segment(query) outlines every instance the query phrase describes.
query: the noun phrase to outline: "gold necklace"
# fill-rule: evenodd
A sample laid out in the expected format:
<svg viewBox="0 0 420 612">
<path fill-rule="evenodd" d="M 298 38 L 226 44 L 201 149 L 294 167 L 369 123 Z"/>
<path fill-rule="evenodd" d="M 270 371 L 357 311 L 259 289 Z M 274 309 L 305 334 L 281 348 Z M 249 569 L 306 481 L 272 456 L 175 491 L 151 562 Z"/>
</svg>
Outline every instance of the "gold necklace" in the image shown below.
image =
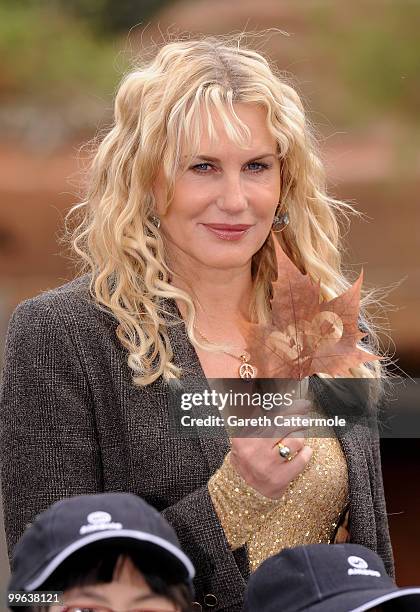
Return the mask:
<svg viewBox="0 0 420 612">
<path fill-rule="evenodd" d="M 222 349 L 220 351 L 242 362 L 238 369 L 239 376 L 243 379 L 249 379 L 256 378 L 257 374 L 257 368 L 250 363 L 251 357 L 247 351 L 243 351 L 239 356 L 226 350 Z M 194 329 L 198 332 L 199 336 L 210 344 L 214 346 L 215 344 L 208 339 L 194 324 Z"/>
</svg>

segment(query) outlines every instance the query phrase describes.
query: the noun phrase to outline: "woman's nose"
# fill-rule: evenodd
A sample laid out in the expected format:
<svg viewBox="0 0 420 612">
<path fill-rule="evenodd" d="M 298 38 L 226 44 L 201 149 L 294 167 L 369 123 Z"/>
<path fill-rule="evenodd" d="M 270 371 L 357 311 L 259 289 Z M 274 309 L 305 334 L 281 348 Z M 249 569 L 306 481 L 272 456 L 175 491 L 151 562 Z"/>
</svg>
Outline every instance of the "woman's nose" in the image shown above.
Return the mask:
<svg viewBox="0 0 420 612">
<path fill-rule="evenodd" d="M 248 206 L 248 198 L 244 192 L 244 188 L 240 176 L 232 175 L 226 177 L 221 186 L 221 191 L 217 199 L 217 203 L 220 210 L 233 213 L 245 210 Z"/>
</svg>

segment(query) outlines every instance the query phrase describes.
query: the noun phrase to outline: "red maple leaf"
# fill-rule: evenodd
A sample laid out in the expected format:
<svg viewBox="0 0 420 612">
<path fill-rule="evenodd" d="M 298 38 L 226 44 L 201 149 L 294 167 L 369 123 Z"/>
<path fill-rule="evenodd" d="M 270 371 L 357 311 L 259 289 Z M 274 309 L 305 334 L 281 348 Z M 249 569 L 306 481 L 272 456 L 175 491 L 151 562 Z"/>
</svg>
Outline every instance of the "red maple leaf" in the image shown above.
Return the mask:
<svg viewBox="0 0 420 612">
<path fill-rule="evenodd" d="M 350 376 L 349 369 L 370 361 L 382 358 L 358 347 L 357 343 L 367 334 L 359 330 L 358 321 L 360 306 L 360 293 L 363 277 L 363 270 L 355 283 L 343 294 L 329 301 L 321 301 L 320 283 L 315 283 L 308 274 L 302 274 L 286 255 L 275 240 L 278 269 L 278 278 L 273 284 L 273 295 L 271 300 L 272 314 L 272 322 L 268 325 L 251 324 L 246 328 L 247 350 L 252 357 L 252 364 L 256 366 L 259 378 L 284 378 L 300 380 L 312 374 L 323 373 L 333 376 Z"/>
</svg>

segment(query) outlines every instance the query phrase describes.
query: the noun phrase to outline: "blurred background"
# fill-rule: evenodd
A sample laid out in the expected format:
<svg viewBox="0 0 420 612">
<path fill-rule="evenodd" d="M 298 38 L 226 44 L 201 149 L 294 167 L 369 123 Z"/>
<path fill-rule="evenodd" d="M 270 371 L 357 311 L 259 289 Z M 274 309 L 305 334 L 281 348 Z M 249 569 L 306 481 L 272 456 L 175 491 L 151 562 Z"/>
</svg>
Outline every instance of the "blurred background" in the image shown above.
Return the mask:
<svg viewBox="0 0 420 612">
<path fill-rule="evenodd" d="M 119 81 L 134 59 L 180 34 L 224 34 L 246 30 L 250 34 L 243 42 L 267 55 L 293 79 L 319 135 L 322 153 L 327 167 L 330 193 L 352 203 L 366 216 L 364 220 L 354 219 L 347 235 L 346 268 L 353 277 L 364 267 L 365 288 L 393 288 L 387 299 L 391 307 L 375 313 L 379 324 L 389 326 L 382 342 L 406 373 L 414 377 L 420 374 L 420 327 L 418 317 L 420 292 L 419 245 L 420 127 L 418 119 L 420 106 L 419 1 L 343 1 L 309 0 L 297 3 L 292 0 L 184 0 L 43 0 L 0 0 L 0 356 L 9 315 L 19 301 L 70 280 L 74 272 L 58 241 L 67 209 L 77 201 L 78 170 L 85 155 L 79 147 L 112 122 L 112 99 Z M 399 585 L 420 583 L 420 497 L 418 488 L 419 444 L 416 439 L 382 441 L 384 479 Z M 8 570 L 3 531 L 0 523 L 0 592 L 4 591 Z M 262 36 L 250 33 L 276 27 Z"/>
</svg>

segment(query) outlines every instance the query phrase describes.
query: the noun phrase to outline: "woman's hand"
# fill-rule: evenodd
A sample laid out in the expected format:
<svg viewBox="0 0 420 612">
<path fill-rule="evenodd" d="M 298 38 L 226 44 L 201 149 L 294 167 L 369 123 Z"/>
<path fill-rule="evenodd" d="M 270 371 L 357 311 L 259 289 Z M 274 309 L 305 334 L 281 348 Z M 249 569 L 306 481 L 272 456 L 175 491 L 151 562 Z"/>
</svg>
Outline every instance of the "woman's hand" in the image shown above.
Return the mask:
<svg viewBox="0 0 420 612">
<path fill-rule="evenodd" d="M 268 498 L 277 499 L 283 495 L 289 483 L 304 471 L 310 460 L 313 452 L 311 448 L 305 445 L 304 429 L 297 429 L 282 427 L 280 437 L 272 438 L 231 438 L 230 460 L 233 466 L 246 483 L 261 494 Z M 293 413 L 303 415 L 307 414 L 311 407 L 311 402 L 307 400 L 298 400 L 294 402 Z M 289 460 L 280 457 L 278 442 L 290 449 L 293 459 Z"/>
</svg>

